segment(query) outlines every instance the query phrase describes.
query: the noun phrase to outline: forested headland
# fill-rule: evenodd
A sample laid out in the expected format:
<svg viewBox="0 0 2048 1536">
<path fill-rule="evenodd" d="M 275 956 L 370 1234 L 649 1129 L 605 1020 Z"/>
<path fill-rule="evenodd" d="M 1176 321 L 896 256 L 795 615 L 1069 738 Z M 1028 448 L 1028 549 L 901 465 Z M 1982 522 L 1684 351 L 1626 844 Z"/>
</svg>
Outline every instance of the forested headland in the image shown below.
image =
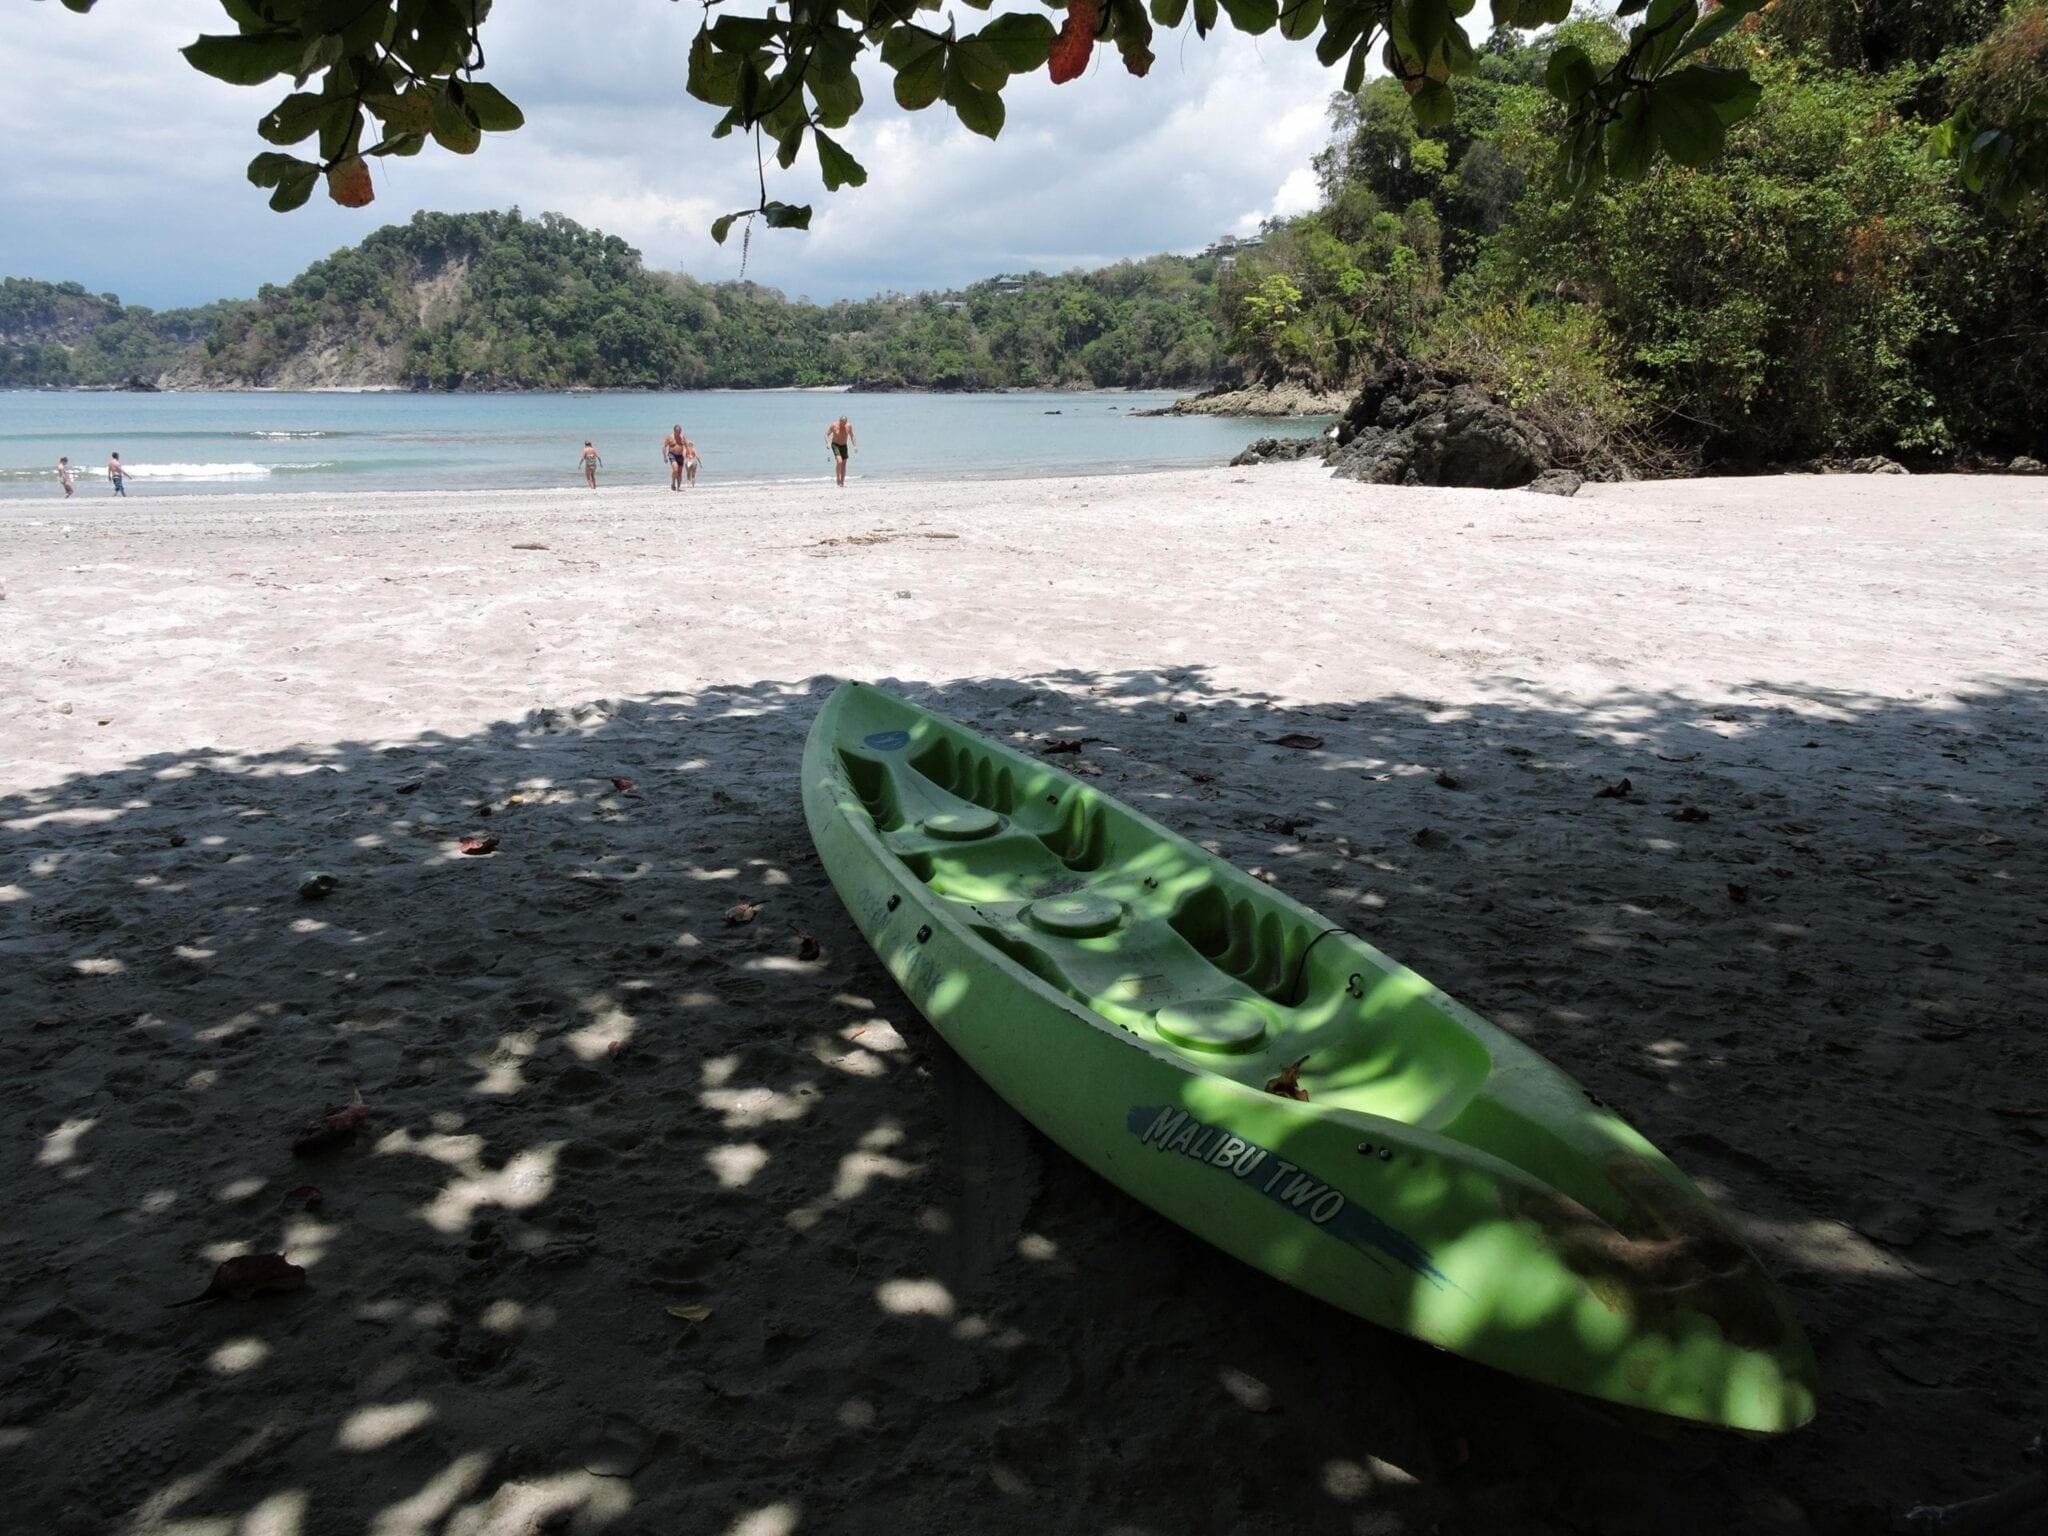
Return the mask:
<svg viewBox="0 0 2048 1536">
<path fill-rule="evenodd" d="M 1603 66 L 1623 48 L 1615 24 L 1595 14 L 1533 39 L 1496 33 L 1445 126 L 1418 131 L 1400 82 L 1380 79 L 1333 103 L 1334 139 L 1316 162 L 1323 202 L 1238 252 L 1152 257 L 1091 272 L 999 276 L 961 290 L 817 305 L 763 287 L 650 271 L 626 243 L 554 215 L 421 213 L 244 300 L 154 314 L 71 284 L 0 282 L 0 385 L 204 388 L 387 385 L 419 389 L 693 388 L 852 385 L 889 388 L 1171 387 L 1286 381 L 1343 390 L 1398 357 L 1477 381 L 1544 426 L 1569 460 L 1668 469 L 1883 452 L 1925 467 L 2048 451 L 2048 203 L 2039 192 L 2001 210 L 1968 189 L 1938 141 L 1961 109 L 2019 121 L 2048 100 L 2048 0 L 1921 0 L 1847 7 L 1824 0 L 1776 0 L 1712 46 L 1764 86 L 1761 108 L 1728 131 L 1722 155 L 1701 170 L 1664 162 L 1646 178 L 1561 196 L 1550 173 L 1561 104 L 1544 67 L 1561 43 Z"/>
<path fill-rule="evenodd" d="M 135 379 L 178 388 L 393 386 L 421 389 L 668 389 L 832 386 L 944 389 L 1200 386 L 1229 367 L 1213 296 L 1218 259 L 1158 256 L 1083 273 L 992 278 L 957 292 L 896 295 L 819 306 L 751 282 L 711 283 L 648 269 L 628 244 L 552 213 L 529 219 L 517 212 L 421 213 L 316 263 L 284 286 L 266 286 L 254 300 L 152 314 L 70 284 L 0 281 L 0 385 L 120 385 Z"/>
</svg>

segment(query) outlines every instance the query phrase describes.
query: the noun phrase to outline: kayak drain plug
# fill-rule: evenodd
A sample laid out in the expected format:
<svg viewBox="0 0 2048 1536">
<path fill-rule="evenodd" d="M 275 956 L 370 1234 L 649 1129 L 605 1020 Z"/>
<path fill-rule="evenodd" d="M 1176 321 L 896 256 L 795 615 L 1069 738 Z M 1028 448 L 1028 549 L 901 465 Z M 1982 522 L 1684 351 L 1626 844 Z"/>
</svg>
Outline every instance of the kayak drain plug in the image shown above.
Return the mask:
<svg viewBox="0 0 2048 1536">
<path fill-rule="evenodd" d="M 923 925 L 916 931 L 916 941 L 921 944 L 927 942 L 933 933 L 929 925 Z"/>
<path fill-rule="evenodd" d="M 890 895 L 886 904 L 886 910 L 893 913 L 900 905 L 902 899 L 900 893 Z"/>
</svg>

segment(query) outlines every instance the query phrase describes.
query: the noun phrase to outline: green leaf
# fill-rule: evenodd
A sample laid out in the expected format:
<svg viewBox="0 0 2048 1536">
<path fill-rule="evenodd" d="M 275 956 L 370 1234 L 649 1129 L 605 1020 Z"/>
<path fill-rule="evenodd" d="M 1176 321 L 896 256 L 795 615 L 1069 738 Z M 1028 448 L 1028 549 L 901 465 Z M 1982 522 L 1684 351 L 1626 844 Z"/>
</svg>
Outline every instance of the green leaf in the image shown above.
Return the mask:
<svg viewBox="0 0 2048 1536">
<path fill-rule="evenodd" d="M 400 58 L 421 76 L 442 76 L 454 70 L 468 58 L 471 45 L 466 10 L 457 0 L 417 0 L 417 6 L 407 8 L 413 24 L 396 28 L 390 46 Z"/>
<path fill-rule="evenodd" d="M 258 128 L 260 136 L 269 143 L 283 145 L 298 143 L 318 132 L 328 117 L 349 109 L 351 105 L 348 99 L 307 92 L 296 92 L 288 96 L 260 121 Z"/>
<path fill-rule="evenodd" d="M 1673 59 L 1698 17 L 1698 0 L 1653 0 L 1644 24 L 1631 33 L 1632 44 L 1640 37 L 1648 36 L 1636 66 L 1639 75 L 1654 75 Z"/>
<path fill-rule="evenodd" d="M 1545 86 L 1550 96 L 1569 106 L 1588 93 L 1597 83 L 1598 77 L 1584 49 L 1574 44 L 1558 48 L 1546 63 Z"/>
<path fill-rule="evenodd" d="M 436 97 L 431 122 L 431 133 L 435 141 L 450 152 L 465 155 L 475 152 L 481 142 L 481 133 L 476 123 L 445 87 Z"/>
<path fill-rule="evenodd" d="M 738 55 L 716 51 L 711 41 L 708 29 L 700 29 L 693 41 L 689 54 L 686 88 L 691 96 L 712 105 L 730 107 L 737 103 L 741 59 Z"/>
<path fill-rule="evenodd" d="M 309 199 L 319 179 L 318 167 L 308 166 L 303 173 L 295 173 L 281 180 L 269 200 L 270 208 L 278 212 L 290 212 L 304 205 Z"/>
<path fill-rule="evenodd" d="M 1219 0 L 1194 0 L 1194 7 L 1197 35 L 1204 38 L 1216 28 L 1219 15 Z"/>
<path fill-rule="evenodd" d="M 893 91 L 899 106 L 910 111 L 922 110 L 937 101 L 945 88 L 946 69 L 944 48 L 934 48 L 923 53 L 897 72 Z"/>
<path fill-rule="evenodd" d="M 1282 35 L 1291 40 L 1301 40 L 1314 35 L 1323 18 L 1324 8 L 1323 0 L 1287 0 L 1279 14 L 1279 26 Z"/>
<path fill-rule="evenodd" d="M 1725 126 L 1713 103 L 1686 82 L 1687 70 L 1654 83 L 1646 90 L 1649 121 L 1666 153 L 1679 164 L 1696 168 L 1710 163 L 1719 153 L 1725 137 Z"/>
<path fill-rule="evenodd" d="M 401 93 L 379 93 L 365 96 L 364 105 L 385 127 L 388 133 L 411 135 L 424 135 L 430 131 L 434 98 L 430 91 L 415 88 Z"/>
<path fill-rule="evenodd" d="M 501 132 L 517 130 L 525 123 L 523 112 L 498 89 L 484 82 L 471 80 L 464 83 L 464 103 L 475 117 L 479 127 L 486 132 Z"/>
<path fill-rule="evenodd" d="M 319 177 L 320 166 L 298 157 L 274 152 L 265 152 L 256 156 L 247 167 L 247 177 L 254 186 L 274 189 L 268 204 L 276 211 L 286 212 L 301 206 L 308 201 Z"/>
<path fill-rule="evenodd" d="M 1637 180 L 1647 174 L 1654 156 L 1656 137 L 1651 127 L 1648 106 L 1640 93 L 1634 93 L 1625 100 L 1616 119 L 1607 126 L 1605 133 L 1606 160 L 1611 174 L 1620 180 Z"/>
<path fill-rule="evenodd" d="M 845 186 L 859 186 L 865 183 L 868 175 L 858 161 L 837 142 L 820 130 L 813 134 L 825 186 L 828 191 L 835 191 Z"/>
<path fill-rule="evenodd" d="M 1150 13 L 1156 24 L 1164 28 L 1173 28 L 1180 25 L 1187 12 L 1189 0 L 1151 0 Z"/>
<path fill-rule="evenodd" d="M 891 31 L 883 41 L 880 51 L 882 63 L 899 72 L 945 46 L 943 40 L 924 31 L 905 26 L 899 26 Z"/>
<path fill-rule="evenodd" d="M 295 173 L 302 168 L 317 172 L 318 167 L 299 157 L 272 151 L 260 153 L 247 166 L 247 179 L 258 188 L 269 188 L 277 186 L 282 178 Z"/>
<path fill-rule="evenodd" d="M 800 120 L 776 134 L 777 149 L 776 159 L 779 166 L 786 171 L 793 165 L 802 145 L 808 126 Z"/>
<path fill-rule="evenodd" d="M 954 109 L 961 123 L 971 131 L 992 139 L 998 136 L 1005 120 L 1005 109 L 1001 96 L 995 92 L 983 90 L 956 76 L 948 80 L 945 98 Z"/>
<path fill-rule="evenodd" d="M 772 228 L 790 228 L 808 230 L 813 210 L 809 205 L 790 205 L 777 201 L 769 201 L 763 205 L 761 212 L 767 225 Z"/>
<path fill-rule="evenodd" d="M 1278 0 L 1221 0 L 1222 9 L 1228 14 L 1237 30 L 1254 35 L 1260 35 L 1274 27 L 1278 14 Z"/>
<path fill-rule="evenodd" d="M 970 37 L 961 40 L 951 48 L 947 69 L 977 89 L 990 92 L 1000 92 L 1009 79 L 1010 71 L 994 49 L 978 37 Z"/>
<path fill-rule="evenodd" d="M 406 132 L 393 132 L 376 144 L 368 147 L 362 152 L 366 155 L 410 157 L 418 154 L 424 149 L 427 139 L 425 134 Z"/>
<path fill-rule="evenodd" d="M 858 78 L 849 70 L 842 75 L 818 76 L 808 69 L 805 78 L 814 100 L 819 121 L 828 127 L 843 127 L 860 109 L 863 103 L 863 92 Z"/>
<path fill-rule="evenodd" d="M 1128 73 L 1136 77 L 1144 77 L 1155 60 L 1149 46 L 1152 35 L 1152 23 L 1141 0 L 1114 0 L 1111 9 L 1113 24 L 1110 34 Z M 1323 0 L 1312 0 L 1319 10 Z"/>
<path fill-rule="evenodd" d="M 1342 89 L 1348 94 L 1355 94 L 1362 86 L 1366 69 L 1369 63 L 1371 37 L 1367 36 L 1360 39 L 1353 49 L 1343 78 Z"/>
<path fill-rule="evenodd" d="M 190 64 L 201 72 L 231 84 L 252 85 L 296 71 L 304 47 L 297 34 L 278 32 L 231 36 L 203 35 L 180 51 Z"/>
<path fill-rule="evenodd" d="M 1012 74 L 1029 73 L 1045 66 L 1056 30 L 1048 18 L 1036 14 L 1012 13 L 998 17 L 977 34 L 980 40 L 995 52 Z M 1187 0 L 1176 0 L 1184 10 Z"/>
<path fill-rule="evenodd" d="M 714 220 L 710 231 L 715 242 L 722 245 L 726 239 L 733 224 L 740 218 L 749 216 L 753 210 L 725 214 Z"/>
<path fill-rule="evenodd" d="M 1405 7 L 1397 7 L 1395 14 L 1396 36 L 1403 55 L 1419 62 L 1426 70 L 1438 54 L 1450 25 L 1449 9 L 1444 0 L 1409 0 Z"/>
<path fill-rule="evenodd" d="M 781 42 L 788 28 L 784 23 L 763 18 L 747 17 L 734 14 L 723 14 L 710 28 L 712 40 L 719 49 L 738 52 L 759 51 Z"/>
<path fill-rule="evenodd" d="M 1416 125 L 1424 129 L 1447 126 L 1455 116 L 1455 96 L 1451 87 L 1442 81 L 1432 79 L 1425 81 L 1410 99 L 1410 109 Z"/>
</svg>

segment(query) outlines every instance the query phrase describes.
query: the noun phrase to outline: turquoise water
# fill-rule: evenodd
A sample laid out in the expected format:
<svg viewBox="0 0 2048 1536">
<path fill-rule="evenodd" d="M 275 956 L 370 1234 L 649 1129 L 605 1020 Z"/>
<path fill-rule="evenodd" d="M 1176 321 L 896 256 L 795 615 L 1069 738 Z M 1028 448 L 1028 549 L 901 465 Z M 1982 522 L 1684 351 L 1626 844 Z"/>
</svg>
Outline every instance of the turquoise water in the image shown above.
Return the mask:
<svg viewBox="0 0 2048 1536">
<path fill-rule="evenodd" d="M 112 494 L 103 472 L 110 451 L 122 454 L 133 496 L 244 492 L 541 488 L 579 484 L 578 456 L 587 437 L 604 457 L 601 485 L 664 485 L 661 439 L 678 422 L 701 451 L 700 484 L 765 483 L 830 477 L 824 429 L 842 411 L 850 415 L 860 446 L 849 478 L 878 481 L 1105 473 L 1223 463 L 1263 431 L 1309 433 L 1323 422 L 1273 424 L 1202 417 L 1133 418 L 1132 411 L 1167 404 L 1173 394 L 1021 393 L 975 395 L 859 394 L 766 391 L 659 394 L 448 395 L 308 393 L 133 394 L 0 391 L 0 499 L 56 499 L 56 458 L 69 455 L 85 500 Z"/>
</svg>

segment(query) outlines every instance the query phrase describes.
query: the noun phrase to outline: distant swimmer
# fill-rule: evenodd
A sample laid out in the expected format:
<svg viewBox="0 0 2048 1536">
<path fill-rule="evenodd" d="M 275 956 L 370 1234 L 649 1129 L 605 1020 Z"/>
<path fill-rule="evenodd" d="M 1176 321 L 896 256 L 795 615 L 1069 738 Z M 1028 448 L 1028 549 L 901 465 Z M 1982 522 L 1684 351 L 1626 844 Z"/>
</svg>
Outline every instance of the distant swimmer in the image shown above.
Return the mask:
<svg viewBox="0 0 2048 1536">
<path fill-rule="evenodd" d="M 825 440 L 834 461 L 836 484 L 843 488 L 850 453 L 857 450 L 857 442 L 854 431 L 847 416 L 842 415 L 827 429 Z"/>
<path fill-rule="evenodd" d="M 685 466 L 685 453 L 687 441 L 679 424 L 672 427 L 671 431 L 664 440 L 662 453 L 664 462 L 670 469 L 672 490 L 680 490 Z"/>
<path fill-rule="evenodd" d="M 125 480 L 128 473 L 122 464 L 118 452 L 114 452 L 110 456 L 106 472 L 112 484 L 114 495 L 126 497 Z"/>
<path fill-rule="evenodd" d="M 694 488 L 700 461 L 698 451 L 693 441 L 685 437 L 682 442 L 681 464 L 687 476 L 688 484 Z"/>
<path fill-rule="evenodd" d="M 597 483 L 597 471 L 603 461 L 590 440 L 586 440 L 580 457 L 580 461 L 588 486 L 595 490 Z"/>
<path fill-rule="evenodd" d="M 74 475 L 68 460 L 68 456 L 60 456 L 57 465 L 56 472 L 66 498 L 71 497 L 74 493 Z"/>
</svg>

